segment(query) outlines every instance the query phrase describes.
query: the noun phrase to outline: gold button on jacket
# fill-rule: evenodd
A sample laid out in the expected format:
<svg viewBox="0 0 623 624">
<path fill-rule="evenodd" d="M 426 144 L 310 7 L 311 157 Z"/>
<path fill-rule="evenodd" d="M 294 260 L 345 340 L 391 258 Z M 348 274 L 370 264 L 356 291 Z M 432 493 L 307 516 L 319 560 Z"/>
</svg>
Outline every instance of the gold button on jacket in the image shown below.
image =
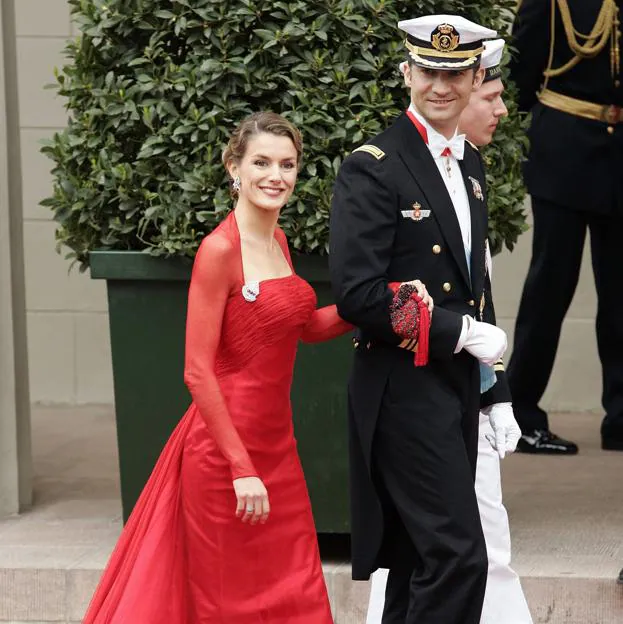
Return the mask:
<svg viewBox="0 0 623 624">
<path fill-rule="evenodd" d="M 449 282 L 445 282 L 442 287 L 443 291 L 447 293 L 451 291 L 452 287 L 450 283 Z"/>
<path fill-rule="evenodd" d="M 441 246 L 437 244 L 435 244 L 432 248 L 432 252 L 437 255 L 441 253 Z"/>
</svg>

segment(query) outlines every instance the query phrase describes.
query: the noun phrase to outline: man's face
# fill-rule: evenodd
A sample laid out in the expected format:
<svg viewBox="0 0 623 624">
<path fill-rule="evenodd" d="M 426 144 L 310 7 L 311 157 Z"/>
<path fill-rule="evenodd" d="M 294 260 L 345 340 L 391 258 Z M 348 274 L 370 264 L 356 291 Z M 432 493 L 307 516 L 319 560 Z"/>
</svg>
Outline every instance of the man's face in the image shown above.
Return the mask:
<svg viewBox="0 0 623 624">
<path fill-rule="evenodd" d="M 408 65 L 404 74 L 405 84 L 410 88 L 411 100 L 415 107 L 434 128 L 443 133 L 454 132 L 462 111 L 468 104 L 471 94 L 481 86 L 484 75 L 484 70 L 480 69 L 475 72 L 471 69 L 459 70 L 442 70 L 422 68 L 414 65 Z"/>
<path fill-rule="evenodd" d="M 504 87 L 501 79 L 495 79 L 484 83 L 478 90 L 471 95 L 469 103 L 461 114 L 459 121 L 459 132 L 466 134 L 468 140 L 478 146 L 483 146 L 490 143 L 499 121 L 502 117 L 507 115 L 508 111 L 502 98 Z"/>
</svg>

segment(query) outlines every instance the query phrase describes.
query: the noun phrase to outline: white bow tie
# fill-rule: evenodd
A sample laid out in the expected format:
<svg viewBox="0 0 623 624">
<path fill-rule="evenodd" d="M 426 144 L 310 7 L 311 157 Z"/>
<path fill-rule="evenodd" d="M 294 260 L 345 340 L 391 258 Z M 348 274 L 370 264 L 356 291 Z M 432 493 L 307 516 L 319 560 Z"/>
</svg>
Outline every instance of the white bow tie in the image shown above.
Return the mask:
<svg viewBox="0 0 623 624">
<path fill-rule="evenodd" d="M 429 137 L 428 146 L 434 158 L 438 158 L 447 148 L 457 160 L 462 160 L 464 155 L 464 149 L 465 135 L 456 135 L 450 140 L 444 139 L 446 138 L 439 134 L 435 134 Z"/>
</svg>

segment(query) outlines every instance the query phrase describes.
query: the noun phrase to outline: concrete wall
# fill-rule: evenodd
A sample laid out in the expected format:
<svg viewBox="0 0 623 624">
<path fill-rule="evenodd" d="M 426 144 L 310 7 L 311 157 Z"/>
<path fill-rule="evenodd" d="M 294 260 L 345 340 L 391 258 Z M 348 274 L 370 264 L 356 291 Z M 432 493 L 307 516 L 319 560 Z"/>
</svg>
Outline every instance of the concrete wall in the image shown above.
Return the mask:
<svg viewBox="0 0 623 624">
<path fill-rule="evenodd" d="M 68 3 L 64 0 L 16 0 L 16 18 L 22 160 L 25 254 L 31 393 L 31 401 L 50 403 L 110 403 L 113 397 L 105 285 L 73 270 L 68 274 L 69 263 L 55 251 L 54 226 L 48 210 L 38 205 L 39 200 L 51 193 L 50 174 L 52 162 L 39 153 L 39 141 L 65 126 L 67 117 L 61 101 L 55 98 L 53 91 L 43 90 L 43 86 L 54 81 L 53 70 L 64 63 L 62 52 L 66 40 L 72 33 Z"/>
<path fill-rule="evenodd" d="M 0 0 L 0 517 L 13 514 L 30 505 L 32 498 L 32 474 L 30 412 L 28 378 L 23 237 L 20 141 L 19 136 L 19 107 L 17 93 L 17 72 L 14 0 Z"/>
<path fill-rule="evenodd" d="M 52 81 L 53 67 L 63 64 L 62 51 L 65 39 L 71 34 L 70 17 L 66 0 L 16 0 L 17 16 L 17 39 L 21 127 L 28 322 L 31 393 L 33 401 L 51 403 L 112 403 L 113 397 L 105 292 L 105 286 L 73 271 L 68 275 L 68 263 L 54 251 L 54 227 L 46 210 L 37 205 L 39 200 L 50 193 L 49 161 L 38 153 L 38 141 L 65 125 L 66 117 L 61 102 L 55 99 L 52 92 L 42 90 L 43 85 Z M 590 273 L 585 268 L 579 289 L 566 325 L 554 376 L 545 404 L 565 409 L 590 409 L 599 407 L 600 377 L 594 337 L 595 296 Z M 497 259 L 494 276 L 498 313 L 504 328 L 512 330 L 520 293 L 529 258 L 530 238 L 528 233 L 512 255 L 506 253 Z"/>
</svg>

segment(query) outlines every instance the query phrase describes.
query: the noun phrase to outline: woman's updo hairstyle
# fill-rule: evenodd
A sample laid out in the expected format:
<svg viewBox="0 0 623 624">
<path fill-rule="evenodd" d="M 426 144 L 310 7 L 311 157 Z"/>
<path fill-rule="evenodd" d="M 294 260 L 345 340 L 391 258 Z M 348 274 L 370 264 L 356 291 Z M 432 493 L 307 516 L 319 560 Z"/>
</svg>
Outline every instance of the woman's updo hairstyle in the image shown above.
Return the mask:
<svg viewBox="0 0 623 624">
<path fill-rule="evenodd" d="M 244 156 L 250 139 L 257 134 L 266 133 L 291 138 L 297 153 L 297 168 L 301 168 L 303 143 L 301 134 L 295 126 L 279 114 L 267 111 L 253 113 L 242 121 L 233 132 L 222 156 L 222 162 L 226 166 L 231 162 L 239 163 Z"/>
</svg>

